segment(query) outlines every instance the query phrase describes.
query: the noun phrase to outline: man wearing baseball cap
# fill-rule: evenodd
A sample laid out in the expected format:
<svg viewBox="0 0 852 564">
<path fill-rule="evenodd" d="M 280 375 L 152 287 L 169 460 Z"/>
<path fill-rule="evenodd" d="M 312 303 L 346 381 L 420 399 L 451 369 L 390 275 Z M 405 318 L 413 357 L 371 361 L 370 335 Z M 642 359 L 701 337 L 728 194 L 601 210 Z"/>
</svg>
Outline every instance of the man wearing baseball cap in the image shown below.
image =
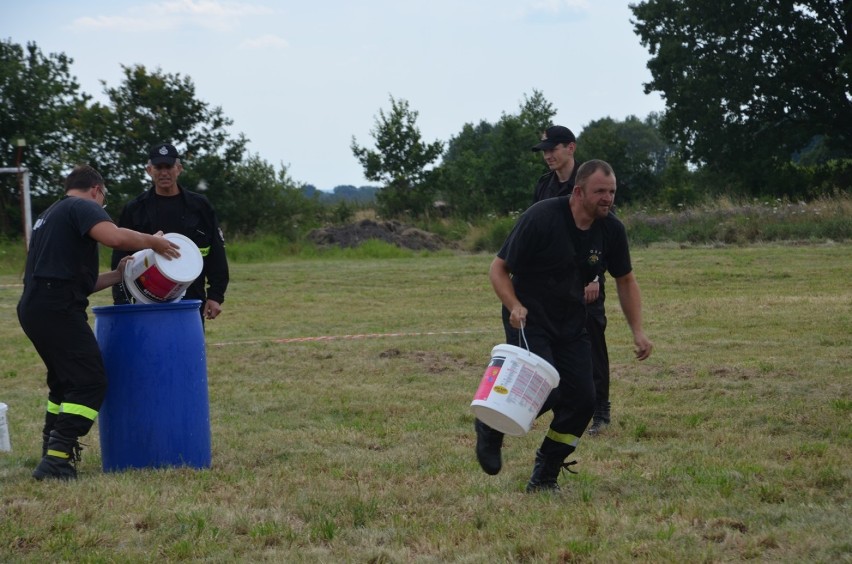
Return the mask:
<svg viewBox="0 0 852 564">
<path fill-rule="evenodd" d="M 606 325 L 604 281 L 606 273 L 602 272 L 584 288 L 588 314 L 587 327 L 592 344 L 594 375 L 597 399 L 593 421 L 588 431 L 588 435 L 597 435 L 611 423 L 611 405 L 609 397 L 610 374 L 608 352 L 605 336 Z M 545 161 L 551 170 L 538 180 L 534 193 L 534 203 L 543 199 L 570 195 L 573 189 L 579 164 L 573 159 L 577 141 L 570 129 L 562 126 L 551 126 L 543 133 L 540 143 L 533 147 L 532 151 L 542 151 Z"/>
<path fill-rule="evenodd" d="M 183 168 L 179 154 L 174 144 L 160 143 L 150 148 L 146 171 L 154 183 L 151 188 L 126 204 L 120 215 L 119 226 L 147 233 L 178 233 L 187 237 L 197 245 L 203 257 L 202 273 L 187 289 L 183 299 L 196 299 L 201 301 L 201 319 L 214 319 L 220 314 L 229 280 L 229 271 L 223 235 L 214 208 L 205 196 L 186 189 L 177 182 Z M 113 287 L 114 304 L 130 303 L 130 296 L 122 284 Z M 113 251 L 112 264 L 117 264 L 124 255 L 133 253 Z"/>
<path fill-rule="evenodd" d="M 576 139 L 572 131 L 565 126 L 549 126 L 542 135 L 539 143 L 532 147 L 532 151 L 541 151 L 545 162 L 551 171 L 539 177 L 535 187 L 533 203 L 547 198 L 570 195 L 574 186 L 578 165 L 575 161 Z"/>
</svg>

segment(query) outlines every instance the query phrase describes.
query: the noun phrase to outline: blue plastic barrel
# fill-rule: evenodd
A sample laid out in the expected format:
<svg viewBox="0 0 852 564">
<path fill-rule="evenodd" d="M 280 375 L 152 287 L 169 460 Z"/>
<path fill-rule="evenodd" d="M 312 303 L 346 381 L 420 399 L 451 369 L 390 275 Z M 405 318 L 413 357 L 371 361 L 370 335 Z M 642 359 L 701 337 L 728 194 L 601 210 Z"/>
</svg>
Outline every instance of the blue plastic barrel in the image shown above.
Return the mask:
<svg viewBox="0 0 852 564">
<path fill-rule="evenodd" d="M 136 468 L 156 468 L 178 466 L 209 468 L 211 464 L 211 444 L 205 346 L 199 299 L 159 304 L 134 304 L 94 307 L 96 337 L 103 355 L 108 381 L 106 397 L 98 415 L 103 471 L 108 472 Z"/>
</svg>

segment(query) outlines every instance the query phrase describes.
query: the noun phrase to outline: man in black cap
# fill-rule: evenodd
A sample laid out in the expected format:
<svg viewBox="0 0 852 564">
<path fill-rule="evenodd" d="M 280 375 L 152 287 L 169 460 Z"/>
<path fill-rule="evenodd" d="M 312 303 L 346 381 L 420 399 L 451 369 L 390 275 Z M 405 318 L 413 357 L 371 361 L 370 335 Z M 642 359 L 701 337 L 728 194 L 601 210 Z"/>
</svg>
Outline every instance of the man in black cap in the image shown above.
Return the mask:
<svg viewBox="0 0 852 564">
<path fill-rule="evenodd" d="M 592 436 L 596 435 L 609 425 L 611 420 L 609 394 L 610 374 L 608 352 L 605 336 L 606 324 L 604 282 L 605 275 L 603 271 L 585 287 L 585 296 L 587 307 L 587 329 L 591 340 L 596 394 L 596 407 L 591 426 L 587 433 Z M 576 139 L 571 129 L 561 126 L 551 126 L 542 135 L 540 143 L 532 147 L 532 151 L 541 151 L 550 171 L 539 178 L 535 188 L 533 203 L 549 198 L 563 196 L 570 196 L 573 189 L 579 164 L 575 161 Z"/>
<path fill-rule="evenodd" d="M 153 182 L 153 187 L 126 204 L 119 218 L 119 226 L 149 233 L 178 233 L 187 237 L 197 245 L 203 257 L 202 274 L 188 287 L 183 299 L 196 299 L 201 301 L 201 319 L 214 319 L 220 314 L 229 280 L 229 271 L 223 235 L 214 209 L 206 197 L 186 189 L 177 182 L 183 169 L 177 149 L 169 143 L 159 143 L 150 149 L 146 170 Z M 123 283 L 113 288 L 114 304 L 130 303 L 130 296 Z M 127 252 L 113 251 L 112 264 L 116 265 Z"/>
<path fill-rule="evenodd" d="M 571 130 L 563 126 L 551 126 L 542 134 L 540 142 L 532 147 L 532 151 L 541 151 L 544 159 L 550 171 L 540 177 L 535 187 L 533 203 L 552 197 L 563 196 L 569 196 L 573 190 L 578 166 L 574 158 L 574 153 L 576 149 L 576 138 Z"/>
</svg>

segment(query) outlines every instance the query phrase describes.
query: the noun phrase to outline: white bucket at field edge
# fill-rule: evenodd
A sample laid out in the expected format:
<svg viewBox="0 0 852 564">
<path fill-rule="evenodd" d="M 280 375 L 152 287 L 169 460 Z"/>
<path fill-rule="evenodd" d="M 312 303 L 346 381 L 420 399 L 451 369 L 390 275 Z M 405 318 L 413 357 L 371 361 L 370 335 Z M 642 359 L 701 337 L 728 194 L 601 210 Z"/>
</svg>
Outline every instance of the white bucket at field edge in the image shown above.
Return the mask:
<svg viewBox="0 0 852 564">
<path fill-rule="evenodd" d="M 8 405 L 4 403 L 0 403 L 0 452 L 7 452 L 11 451 L 11 445 L 8 424 L 7 417 Z"/>
<path fill-rule="evenodd" d="M 188 238 L 178 233 L 170 233 L 163 236 L 179 246 L 180 258 L 169 260 L 150 249 L 145 249 L 134 253 L 132 262 L 124 269 L 124 285 L 137 302 L 146 303 L 160 303 L 173 302 L 181 299 L 190 285 L 201 273 L 203 266 L 203 259 L 197 246 Z"/>
<path fill-rule="evenodd" d="M 477 418 L 492 428 L 512 436 L 521 436 L 529 432 L 537 415 L 552 389 L 558 386 L 559 376 L 555 368 L 544 359 L 522 348 L 506 344 L 494 346 L 491 355 L 491 361 L 486 369 L 471 405 L 471 409 Z"/>
</svg>

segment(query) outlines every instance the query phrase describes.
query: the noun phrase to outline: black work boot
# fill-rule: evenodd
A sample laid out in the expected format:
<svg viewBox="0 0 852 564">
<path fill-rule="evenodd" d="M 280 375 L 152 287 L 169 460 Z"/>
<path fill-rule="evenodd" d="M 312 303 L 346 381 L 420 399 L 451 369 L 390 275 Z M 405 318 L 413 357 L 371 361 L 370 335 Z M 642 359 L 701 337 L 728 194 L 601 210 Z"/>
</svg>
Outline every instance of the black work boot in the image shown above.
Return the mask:
<svg viewBox="0 0 852 564">
<path fill-rule="evenodd" d="M 484 472 L 490 475 L 497 475 L 502 468 L 501 451 L 504 434 L 494 429 L 477 419 L 475 421 L 475 428 L 477 436 L 476 449 L 476 455 L 479 463 Z"/>
<path fill-rule="evenodd" d="M 602 432 L 605 428 L 609 426 L 611 418 L 610 413 L 611 405 L 609 401 L 598 404 L 593 415 L 592 424 L 586 432 L 587 435 L 594 436 Z"/>
<path fill-rule="evenodd" d="M 556 449 L 547 449 L 552 452 L 544 452 L 544 447 L 539 449 L 536 453 L 535 463 L 532 475 L 526 487 L 526 492 L 531 493 L 543 491 L 547 491 L 555 493 L 561 491 L 557 481 L 560 471 L 564 469 L 572 473 L 576 473 L 568 467 L 576 464 L 576 460 L 566 463 L 565 458 L 575 449 L 565 444 L 562 448 Z"/>
<path fill-rule="evenodd" d="M 77 479 L 76 464 L 80 459 L 81 447 L 75 438 L 64 437 L 55 431 L 51 431 L 48 442 L 46 452 L 39 464 L 32 474 L 33 478 L 40 481 L 46 479 L 72 480 Z"/>
</svg>

